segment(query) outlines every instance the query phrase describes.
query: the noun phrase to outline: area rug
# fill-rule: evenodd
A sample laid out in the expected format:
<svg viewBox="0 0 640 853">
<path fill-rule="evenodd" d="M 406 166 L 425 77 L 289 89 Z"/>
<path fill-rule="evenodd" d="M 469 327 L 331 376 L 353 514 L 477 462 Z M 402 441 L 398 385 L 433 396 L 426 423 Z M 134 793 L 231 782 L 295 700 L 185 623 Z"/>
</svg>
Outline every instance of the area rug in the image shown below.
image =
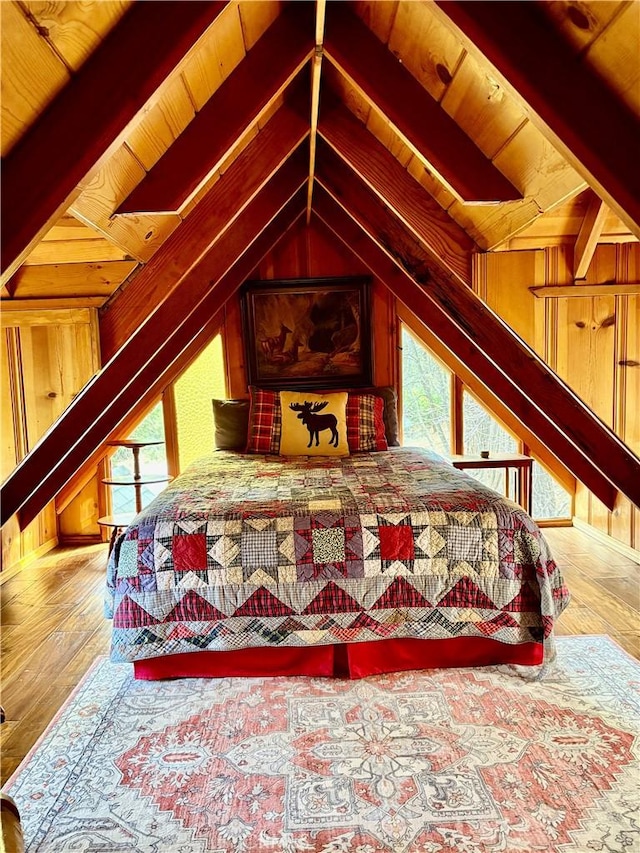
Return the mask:
<svg viewBox="0 0 640 853">
<path fill-rule="evenodd" d="M 637 736 L 640 722 L 640 666 L 607 637 L 559 638 L 556 669 L 541 682 L 524 680 L 507 667 L 406 672 L 353 681 L 300 677 L 200 679 L 153 682 L 133 680 L 130 665 L 98 661 L 6 786 L 20 808 L 28 851 L 126 851 L 130 853 L 384 853 L 475 853 L 529 851 L 629 853 L 639 849 Z"/>
</svg>

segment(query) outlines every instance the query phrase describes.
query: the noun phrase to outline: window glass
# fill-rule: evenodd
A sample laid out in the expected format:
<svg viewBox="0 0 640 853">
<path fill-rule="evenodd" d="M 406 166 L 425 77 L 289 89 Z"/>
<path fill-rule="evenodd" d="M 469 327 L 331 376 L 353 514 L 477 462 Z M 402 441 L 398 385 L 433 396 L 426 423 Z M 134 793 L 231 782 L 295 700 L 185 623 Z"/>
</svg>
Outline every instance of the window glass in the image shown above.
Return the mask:
<svg viewBox="0 0 640 853">
<path fill-rule="evenodd" d="M 425 446 L 444 456 L 450 456 L 451 373 L 403 326 L 402 331 L 402 393 L 403 445 L 408 446 Z"/>
<path fill-rule="evenodd" d="M 543 466 L 534 461 L 532 471 L 532 479 L 533 487 L 532 491 L 533 515 L 535 519 L 571 518 L 571 497 L 568 493 Z"/>
<path fill-rule="evenodd" d="M 167 468 L 162 404 L 160 401 L 138 425 L 127 438 L 142 441 L 158 441 L 162 443 L 141 448 L 139 457 L 141 474 L 166 474 Z M 135 488 L 131 485 L 111 486 L 113 514 L 135 513 Z M 118 447 L 111 457 L 111 468 L 113 477 L 132 477 L 134 472 L 133 454 L 130 448 Z M 147 484 L 142 485 L 142 505 L 145 506 L 167 486 L 166 482 Z"/>
<path fill-rule="evenodd" d="M 225 399 L 225 375 L 222 339 L 220 335 L 216 335 L 203 351 L 181 375 L 175 383 L 174 390 L 180 471 L 184 471 L 190 463 L 206 454 L 214 451 L 214 429 L 212 399 Z"/>
<path fill-rule="evenodd" d="M 463 391 L 463 445 L 465 454 L 478 454 L 483 450 L 487 450 L 491 453 L 519 453 L 519 442 L 496 421 L 486 409 L 469 392 Z M 502 494 L 506 493 L 506 481 L 507 475 L 504 469 L 483 469 L 470 471 L 478 480 Z M 510 479 L 509 486 L 509 495 L 514 496 L 515 472 L 512 468 L 508 473 Z"/>
</svg>

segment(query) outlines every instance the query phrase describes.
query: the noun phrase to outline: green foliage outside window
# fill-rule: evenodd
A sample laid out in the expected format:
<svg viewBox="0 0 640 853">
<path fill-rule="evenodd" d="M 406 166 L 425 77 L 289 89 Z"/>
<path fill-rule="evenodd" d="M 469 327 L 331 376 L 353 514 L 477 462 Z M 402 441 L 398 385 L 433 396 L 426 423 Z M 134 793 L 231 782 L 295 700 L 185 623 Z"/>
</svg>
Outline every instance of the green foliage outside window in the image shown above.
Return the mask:
<svg viewBox="0 0 640 853">
<path fill-rule="evenodd" d="M 404 446 L 427 446 L 445 457 L 451 456 L 451 372 L 445 367 L 415 338 L 402 326 L 402 389 Z M 519 441 L 499 424 L 487 410 L 466 390 L 463 394 L 463 445 L 465 454 L 475 454 L 481 451 L 517 453 L 520 448 Z M 533 468 L 533 518 L 540 519 L 567 518 L 571 515 L 571 497 L 543 467 L 534 461 Z M 505 473 L 503 469 L 486 469 L 472 472 L 474 476 L 501 494 L 505 492 Z M 510 494 L 515 495 L 515 472 L 511 469 Z"/>
<path fill-rule="evenodd" d="M 425 446 L 444 456 L 450 456 L 450 415 L 451 393 L 451 372 L 444 367 L 403 327 L 402 332 L 402 398 L 403 420 L 403 443 L 407 446 Z"/>
<path fill-rule="evenodd" d="M 167 469 L 162 402 L 159 402 L 136 427 L 127 438 L 142 441 L 159 441 L 163 444 L 147 446 L 140 450 L 140 469 L 143 474 L 167 474 Z M 135 489 L 131 486 L 115 486 L 111 488 L 113 513 L 133 513 L 135 509 Z M 133 454 L 130 449 L 118 446 L 111 458 L 111 467 L 113 476 L 124 477 L 133 475 Z M 142 502 L 144 507 L 167 486 L 166 482 L 156 484 L 145 484 L 142 488 Z"/>
</svg>

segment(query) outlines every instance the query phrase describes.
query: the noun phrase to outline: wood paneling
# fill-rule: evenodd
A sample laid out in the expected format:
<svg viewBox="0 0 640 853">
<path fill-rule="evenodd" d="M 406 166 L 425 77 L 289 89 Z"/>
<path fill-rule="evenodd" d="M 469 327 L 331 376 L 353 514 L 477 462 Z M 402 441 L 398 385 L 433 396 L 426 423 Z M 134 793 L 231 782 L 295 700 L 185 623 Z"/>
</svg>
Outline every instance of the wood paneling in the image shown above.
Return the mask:
<svg viewBox="0 0 640 853">
<path fill-rule="evenodd" d="M 218 168 L 233 150 L 239 137 L 249 129 L 280 94 L 310 56 L 313 48 L 308 25 L 309 7 L 305 4 L 293 4 L 290 10 L 278 18 L 235 71 L 216 90 L 176 141 L 119 205 L 116 213 L 168 212 L 181 210 L 205 182 L 208 176 Z M 208 61 L 205 68 L 220 69 L 220 62 Z M 243 58 L 242 54 L 234 60 L 235 66 Z M 236 24 L 240 33 L 239 17 Z M 202 50 L 198 55 L 202 63 Z"/>
<path fill-rule="evenodd" d="M 36 28 L 29 20 L 18 2 L 2 2 L 0 6 L 0 17 L 2 29 L 2 51 L 1 62 L 2 84 L 2 158 L 6 157 L 12 148 L 30 126 L 42 110 L 55 96 L 70 78 L 69 71 L 47 42 L 39 36 Z"/>
<path fill-rule="evenodd" d="M 153 3 L 135 3 L 121 18 L 59 93 L 10 153 L 3 165 L 3 233 L 2 252 L 3 276 L 9 277 L 41 237 L 77 196 L 83 182 L 116 147 L 129 124 L 156 93 L 227 4 L 221 2 L 165 3 L 161 15 Z M 8 41 L 10 51 L 24 54 L 27 74 L 31 73 L 30 51 L 25 51 L 23 40 L 3 38 L 3 54 Z M 17 56 L 10 64 L 20 74 L 20 60 Z M 23 98 L 30 89 L 22 84 L 18 91 Z M 19 4 L 4 4 L 12 10 Z"/>
<path fill-rule="evenodd" d="M 360 276 L 369 274 L 367 267 L 337 239 L 333 234 L 315 215 L 308 226 L 302 219 L 265 256 L 249 278 L 257 280 L 286 279 L 292 278 Z M 394 301 L 388 289 L 374 278 L 371 296 L 373 351 L 373 380 L 376 385 L 396 385 L 396 338 Z M 223 337 L 226 369 L 227 395 L 232 398 L 246 398 L 248 394 L 240 307 L 239 293 L 226 304 Z"/>
<path fill-rule="evenodd" d="M 54 49 L 70 70 L 77 71 L 98 45 L 100 41 L 113 27 L 131 4 L 132 0 L 111 0 L 104 2 L 71 0 L 71 2 L 48 2 L 48 0 L 23 0 L 21 5 L 29 14 L 30 19 L 40 30 L 40 34 Z"/>
<path fill-rule="evenodd" d="M 258 260 L 298 215 L 296 191 L 306 179 L 306 166 L 300 158 L 292 157 L 228 229 L 223 245 L 205 253 L 183 278 L 179 292 L 174 291 L 155 314 L 154 323 L 143 325 L 105 366 L 96 379 L 84 388 L 40 444 L 32 450 L 2 487 L 2 520 L 21 510 L 21 524 L 26 524 L 61 490 L 134 407 L 147 388 L 167 370 L 238 287 Z M 245 265 L 252 257 L 254 248 L 261 251 L 245 272 Z M 48 469 L 44 474 L 44 458 Z"/>
<path fill-rule="evenodd" d="M 465 283 L 470 284 L 471 276 L 471 253 L 476 247 L 473 241 L 387 150 L 345 107 L 330 103 L 328 107 L 325 100 L 320 123 L 320 134 L 387 204 L 391 205 L 403 221 L 434 255 L 440 259 L 447 269 Z"/>
<path fill-rule="evenodd" d="M 518 189 L 489 161 L 460 128 L 439 106 L 420 84 L 343 4 L 335 4 L 327 20 L 325 50 L 327 57 L 350 81 L 367 101 L 378 106 L 407 144 L 461 201 L 509 201 L 522 197 Z"/>
<path fill-rule="evenodd" d="M 107 306 L 101 317 L 101 344 L 104 363 L 113 356 L 130 338 L 135 331 L 153 312 L 158 310 L 179 284 L 229 229 L 292 152 L 298 147 L 308 130 L 302 118 L 284 105 L 214 186 L 129 287 L 118 294 Z M 303 155 L 299 150 L 283 168 L 298 169 Z"/>
<path fill-rule="evenodd" d="M 469 50 L 490 63 L 499 79 L 513 94 L 548 141 L 623 220 L 635 235 L 640 237 L 640 172 L 637 167 L 638 118 L 623 100 L 611 96 L 611 89 L 595 67 L 568 55 L 563 37 L 550 28 L 536 3 L 465 3 L 458 0 L 439 0 L 433 7 L 442 18 L 451 22 Z M 636 10 L 626 21 L 628 39 L 633 40 L 634 59 L 627 62 L 638 76 L 637 45 L 640 18 Z"/>
<path fill-rule="evenodd" d="M 585 453 L 580 451 L 558 427 L 554 419 L 532 403 L 520 384 L 511 379 L 492 362 L 475 337 L 474 332 L 464 320 L 464 330 L 455 322 L 446 310 L 428 295 L 428 290 L 418 285 L 406 270 L 403 262 L 391 259 L 363 224 L 349 216 L 324 190 L 319 188 L 316 211 L 329 226 L 370 268 L 389 288 L 455 355 L 481 381 L 506 403 L 514 414 L 530 427 L 566 463 L 567 467 L 588 482 L 597 493 L 605 495 L 612 503 L 616 492 L 598 469 L 593 466 Z"/>
<path fill-rule="evenodd" d="M 544 303 L 544 309 L 535 309 L 534 333 L 536 349 L 606 424 L 610 425 L 634 453 L 640 452 L 640 295 L 625 292 L 626 284 L 640 281 L 640 245 L 636 244 L 598 245 L 591 262 L 585 284 L 567 285 L 574 278 L 571 247 L 554 247 L 534 253 L 520 252 L 504 252 L 478 256 L 473 286 L 504 319 L 517 329 L 523 324 L 530 326 L 532 312 L 514 310 L 513 293 L 522 293 L 527 286 L 536 286 L 536 303 Z M 631 547 L 640 550 L 639 510 L 623 497 L 618 497 L 612 512 L 608 511 L 581 482 L 576 484 L 575 517 Z M 529 254 L 539 259 L 533 268 L 523 261 Z M 544 299 L 546 286 L 550 294 Z"/>
<path fill-rule="evenodd" d="M 10 279 L 14 298 L 26 299 L 43 298 L 53 295 L 64 298 L 68 297 L 101 296 L 106 299 L 135 269 L 137 262 L 130 261 L 107 261 L 99 263 L 67 263 L 46 265 L 24 266 Z"/>
<path fill-rule="evenodd" d="M 443 310 L 509 378 L 514 388 L 518 387 L 530 397 L 532 403 L 548 418 L 548 412 L 562 412 L 561 432 L 579 448 L 588 469 L 599 468 L 600 473 L 606 471 L 610 484 L 640 503 L 640 461 L 592 414 L 587 405 L 554 375 L 548 368 L 492 311 L 488 311 L 469 289 L 457 281 L 432 260 L 402 224 L 334 154 L 324 147 L 317 171 L 319 181 L 349 214 L 398 264 L 408 271 L 413 282 L 418 283 L 429 300 Z M 615 489 L 608 487 L 603 490 L 593 489 L 607 505 L 612 506 Z M 550 443 L 550 447 L 562 458 L 560 447 Z M 546 429 L 546 436 L 538 433 L 540 439 L 552 441 Z"/>
<path fill-rule="evenodd" d="M 70 404 L 80 390 L 98 368 L 98 348 L 95 310 L 85 309 L 76 310 L 62 309 L 47 317 L 45 312 L 3 312 L 3 321 L 11 323 L 3 329 L 2 346 L 2 478 L 9 476 L 17 464 Z M 53 503 L 49 503 L 21 533 L 14 517 L 2 528 L 3 568 L 26 562 L 57 543 L 57 524 Z"/>
</svg>

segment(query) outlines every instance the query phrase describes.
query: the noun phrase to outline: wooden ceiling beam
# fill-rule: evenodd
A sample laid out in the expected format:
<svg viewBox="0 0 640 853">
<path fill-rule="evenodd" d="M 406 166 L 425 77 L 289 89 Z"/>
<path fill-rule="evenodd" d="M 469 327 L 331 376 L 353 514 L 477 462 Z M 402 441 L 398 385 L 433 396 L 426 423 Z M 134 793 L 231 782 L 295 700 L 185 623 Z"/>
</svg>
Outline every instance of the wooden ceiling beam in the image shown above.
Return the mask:
<svg viewBox="0 0 640 853">
<path fill-rule="evenodd" d="M 9 279 L 39 240 L 79 194 L 81 182 L 88 180 L 117 146 L 131 123 L 225 7 L 227 2 L 206 2 L 194 3 L 135 2 L 3 161 L 2 198 L 2 283 Z"/>
<path fill-rule="evenodd" d="M 233 222 L 300 144 L 309 132 L 308 123 L 284 103 L 270 120 L 181 224 L 169 237 L 149 262 L 130 283 L 107 303 L 100 316 L 100 338 L 103 364 L 110 359 L 144 321 L 148 319 L 169 296 L 191 267 L 222 238 Z M 299 152 L 295 157 L 296 161 L 303 155 Z"/>
<path fill-rule="evenodd" d="M 57 297 L 69 297 L 73 298 L 99 296 L 104 302 L 116 289 L 136 268 L 137 262 L 133 260 L 121 261 L 60 263 L 34 266 L 23 265 L 14 275 L 11 280 L 14 299 L 47 298 L 47 294 L 53 294 Z"/>
<path fill-rule="evenodd" d="M 311 75 L 310 137 L 309 147 L 310 151 L 306 221 L 309 225 L 311 213 L 314 182 L 316 143 L 320 104 L 320 92 L 325 20 L 326 16 L 326 0 L 316 0 L 315 43 L 315 47 Z"/>
<path fill-rule="evenodd" d="M 493 391 L 466 365 L 418 318 L 413 311 L 398 299 L 397 304 L 397 314 L 400 320 L 454 373 L 457 381 L 467 387 L 511 433 L 519 438 L 528 446 L 539 462 L 543 463 L 552 472 L 570 494 L 574 494 L 576 481 L 574 476 L 540 440 L 529 428 L 525 422 L 515 415 Z M 458 397 L 453 401 L 456 406 L 462 407 L 462 400 Z M 463 450 L 461 443 L 454 452 L 462 454 Z"/>
<path fill-rule="evenodd" d="M 324 189 L 322 185 L 316 189 L 314 211 L 322 220 L 351 250 L 432 333 L 521 421 L 558 457 L 567 468 L 604 501 L 614 502 L 616 491 L 610 483 L 579 449 L 575 447 L 559 429 L 553 420 L 533 404 L 528 395 L 488 358 L 474 340 L 469 330 L 462 329 L 438 303 L 434 302 L 397 257 L 390 255 L 388 250 L 346 206 L 350 201 L 334 198 L 329 190 Z"/>
<path fill-rule="evenodd" d="M 533 286 L 528 289 L 536 298 L 608 297 L 621 295 L 630 296 L 640 296 L 640 282 L 608 283 L 587 285 L 578 282 L 574 285 L 559 285 Z"/>
<path fill-rule="evenodd" d="M 283 91 L 313 54 L 313 21 L 308 3 L 295 3 L 281 13 L 165 153 L 117 209 L 116 214 L 178 211 L 193 198 L 212 172 L 221 166 L 237 144 L 238 140 L 260 117 Z"/>
<path fill-rule="evenodd" d="M 608 212 L 607 206 L 594 194 L 590 200 L 579 232 L 574 247 L 574 279 L 585 279 L 592 259 L 598 244 Z"/>
<path fill-rule="evenodd" d="M 427 251 L 442 262 L 449 271 L 467 285 L 471 285 L 471 264 L 472 252 L 478 247 L 467 234 L 374 136 L 347 108 L 324 96 L 319 129 L 320 135 L 384 202 L 390 206 L 405 224 L 424 245 Z"/>
<path fill-rule="evenodd" d="M 170 366 L 213 314 L 217 312 L 259 260 L 252 255 L 243 260 L 242 256 L 259 237 L 261 246 L 272 245 L 285 228 L 304 212 L 306 202 L 307 152 L 301 157 L 292 156 L 230 227 L 224 240 L 194 265 L 176 290 L 155 314 L 153 323 L 144 323 L 120 350 L 84 388 L 41 440 L 20 463 L 4 483 L 0 492 L 0 526 L 19 510 L 22 530 L 72 477 L 145 393 L 147 388 Z M 236 264 L 236 276 L 226 276 Z"/>
<path fill-rule="evenodd" d="M 562 421 L 561 429 L 571 441 L 608 480 L 634 503 L 640 506 L 640 460 L 620 438 L 596 416 L 593 412 L 498 315 L 469 288 L 462 285 L 432 260 L 402 223 L 329 148 L 325 146 L 319 159 L 317 173 L 320 181 L 358 220 L 410 273 L 432 300 L 455 318 L 457 324 L 469 334 L 489 358 L 527 394 L 540 411 L 561 413 Z M 612 510 L 613 506 L 610 492 L 606 497 Z"/>
<path fill-rule="evenodd" d="M 219 330 L 224 320 L 224 313 L 220 310 L 202 329 L 183 352 L 144 393 L 133 408 L 111 432 L 106 439 L 89 457 L 72 478 L 62 488 L 56 496 L 55 503 L 56 514 L 60 515 L 78 494 L 96 474 L 96 467 L 102 458 L 113 449 L 108 446 L 109 442 L 129 435 L 143 416 L 142 412 L 148 411 L 158 399 L 165 387 L 173 382 L 202 351 Z M 25 504 L 24 513 L 29 509 Z"/>
<path fill-rule="evenodd" d="M 560 35 L 556 33 L 535 2 L 494 3 L 485 1 L 436 0 L 433 7 L 449 27 L 453 24 L 468 50 L 493 66 L 497 76 L 525 110 L 533 122 L 630 229 L 640 239 L 640 170 L 638 166 L 638 142 L 640 131 L 638 120 L 623 102 L 615 97 L 606 83 L 576 52 L 572 53 Z"/>
<path fill-rule="evenodd" d="M 521 199 L 523 195 L 492 163 L 401 63 L 344 3 L 332 3 L 326 21 L 325 55 L 369 103 L 384 114 L 396 131 L 415 153 L 461 202 L 497 202 Z"/>
</svg>

